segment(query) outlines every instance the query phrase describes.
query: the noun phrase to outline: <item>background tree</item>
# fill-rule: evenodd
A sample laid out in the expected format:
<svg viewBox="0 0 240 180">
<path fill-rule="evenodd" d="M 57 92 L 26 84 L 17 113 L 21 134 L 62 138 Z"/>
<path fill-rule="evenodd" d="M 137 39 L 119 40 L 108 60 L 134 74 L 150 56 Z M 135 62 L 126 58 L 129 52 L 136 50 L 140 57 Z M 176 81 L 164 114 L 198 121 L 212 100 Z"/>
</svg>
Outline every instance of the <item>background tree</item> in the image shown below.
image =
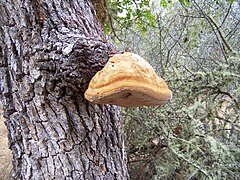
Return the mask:
<svg viewBox="0 0 240 180">
<path fill-rule="evenodd" d="M 99 22 L 96 18 L 96 14 L 100 20 L 104 20 L 104 1 L 94 1 L 95 9 L 100 10 L 96 13 L 91 1 L 76 0 L 70 1 L 46 0 L 31 1 L 25 0 L 8 1 L 2 0 L 0 4 L 0 83 L 1 98 L 8 131 L 9 143 L 13 156 L 13 179 L 124 179 L 128 178 L 123 148 L 123 133 L 119 116 L 119 108 L 108 105 L 96 105 L 90 104 L 84 99 L 83 94 L 89 81 L 96 72 L 102 68 L 108 59 L 108 48 Z"/>
</svg>

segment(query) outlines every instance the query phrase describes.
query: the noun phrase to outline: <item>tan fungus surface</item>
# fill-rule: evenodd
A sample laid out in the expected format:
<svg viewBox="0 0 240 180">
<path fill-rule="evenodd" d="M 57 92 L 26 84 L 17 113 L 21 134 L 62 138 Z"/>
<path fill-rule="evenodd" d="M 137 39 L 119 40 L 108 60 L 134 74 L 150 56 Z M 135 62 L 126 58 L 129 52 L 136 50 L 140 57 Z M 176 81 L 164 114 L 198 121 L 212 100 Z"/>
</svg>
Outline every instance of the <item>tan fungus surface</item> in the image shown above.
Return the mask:
<svg viewBox="0 0 240 180">
<path fill-rule="evenodd" d="M 166 83 L 163 79 L 158 76 L 150 64 L 140 56 L 133 53 L 126 52 L 122 54 L 117 54 L 110 58 L 106 66 L 93 77 L 85 94 L 85 98 L 91 102 L 99 104 L 113 104 L 126 107 L 149 106 L 153 106 L 165 104 L 172 97 L 172 93 L 169 89 Z"/>
</svg>

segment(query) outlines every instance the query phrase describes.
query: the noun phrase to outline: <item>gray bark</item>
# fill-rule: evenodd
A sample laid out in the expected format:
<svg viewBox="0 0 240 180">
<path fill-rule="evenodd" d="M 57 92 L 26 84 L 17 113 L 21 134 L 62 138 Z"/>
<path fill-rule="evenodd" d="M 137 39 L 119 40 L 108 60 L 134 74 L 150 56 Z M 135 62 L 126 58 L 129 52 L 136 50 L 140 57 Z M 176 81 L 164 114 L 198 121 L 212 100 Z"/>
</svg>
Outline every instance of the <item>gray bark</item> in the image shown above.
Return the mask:
<svg viewBox="0 0 240 180">
<path fill-rule="evenodd" d="M 6 123 L 8 130 L 9 145 L 13 155 L 13 170 L 12 179 L 85 179 L 89 180 L 96 179 L 128 179 L 125 157 L 123 149 L 123 132 L 119 115 L 119 110 L 116 106 L 91 104 L 85 100 L 83 94 L 87 87 L 88 83 L 94 74 L 104 66 L 108 59 L 107 53 L 108 49 L 100 25 L 95 17 L 95 12 L 91 1 L 83 0 L 60 1 L 56 0 L 16 0 L 12 1 L 2 0 L 0 6 L 0 89 Z"/>
</svg>

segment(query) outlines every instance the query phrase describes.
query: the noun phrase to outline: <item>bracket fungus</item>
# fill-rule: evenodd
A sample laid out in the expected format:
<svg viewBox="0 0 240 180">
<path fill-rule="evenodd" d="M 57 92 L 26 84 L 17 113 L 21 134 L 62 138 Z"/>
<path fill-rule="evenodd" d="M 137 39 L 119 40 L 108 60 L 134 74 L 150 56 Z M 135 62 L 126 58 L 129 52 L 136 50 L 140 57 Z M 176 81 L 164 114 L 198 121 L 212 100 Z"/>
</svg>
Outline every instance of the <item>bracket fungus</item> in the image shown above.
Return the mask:
<svg viewBox="0 0 240 180">
<path fill-rule="evenodd" d="M 105 67 L 101 70 L 97 72 L 90 82 L 88 88 L 85 93 L 85 98 L 89 101 L 93 103 L 100 104 L 112 104 L 125 107 L 152 106 L 155 106 L 164 104 L 168 102 L 172 97 L 172 93 L 169 89 L 166 83 L 163 79 L 158 76 L 150 64 L 137 54 L 126 52 L 122 54 L 117 54 L 110 58 Z"/>
</svg>

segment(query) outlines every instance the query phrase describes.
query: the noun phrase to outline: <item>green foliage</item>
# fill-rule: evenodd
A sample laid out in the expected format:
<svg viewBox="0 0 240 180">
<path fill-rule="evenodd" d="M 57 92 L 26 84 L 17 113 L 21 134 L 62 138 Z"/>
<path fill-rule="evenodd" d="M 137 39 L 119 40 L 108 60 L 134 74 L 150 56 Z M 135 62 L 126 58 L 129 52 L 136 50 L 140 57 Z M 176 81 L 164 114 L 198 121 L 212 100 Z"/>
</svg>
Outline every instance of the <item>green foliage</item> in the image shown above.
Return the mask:
<svg viewBox="0 0 240 180">
<path fill-rule="evenodd" d="M 190 0 L 178 0 L 180 1 L 182 5 L 189 6 L 190 4 Z"/>
<path fill-rule="evenodd" d="M 105 27 L 104 29 L 106 34 L 109 34 L 110 32 L 115 33 L 116 29 L 127 29 L 133 26 L 135 26 L 139 29 L 144 33 L 148 30 L 147 29 L 146 27 L 155 25 L 155 15 L 149 10 L 150 6 L 150 0 L 139 0 L 135 1 L 125 0 L 117 1 L 113 0 L 109 0 L 107 1 L 109 16 L 108 15 L 109 21 L 106 21 Z"/>
<path fill-rule="evenodd" d="M 173 0 L 160 0 L 161 7 L 162 6 L 166 8 L 170 3 L 171 5 L 172 1 Z"/>
</svg>

